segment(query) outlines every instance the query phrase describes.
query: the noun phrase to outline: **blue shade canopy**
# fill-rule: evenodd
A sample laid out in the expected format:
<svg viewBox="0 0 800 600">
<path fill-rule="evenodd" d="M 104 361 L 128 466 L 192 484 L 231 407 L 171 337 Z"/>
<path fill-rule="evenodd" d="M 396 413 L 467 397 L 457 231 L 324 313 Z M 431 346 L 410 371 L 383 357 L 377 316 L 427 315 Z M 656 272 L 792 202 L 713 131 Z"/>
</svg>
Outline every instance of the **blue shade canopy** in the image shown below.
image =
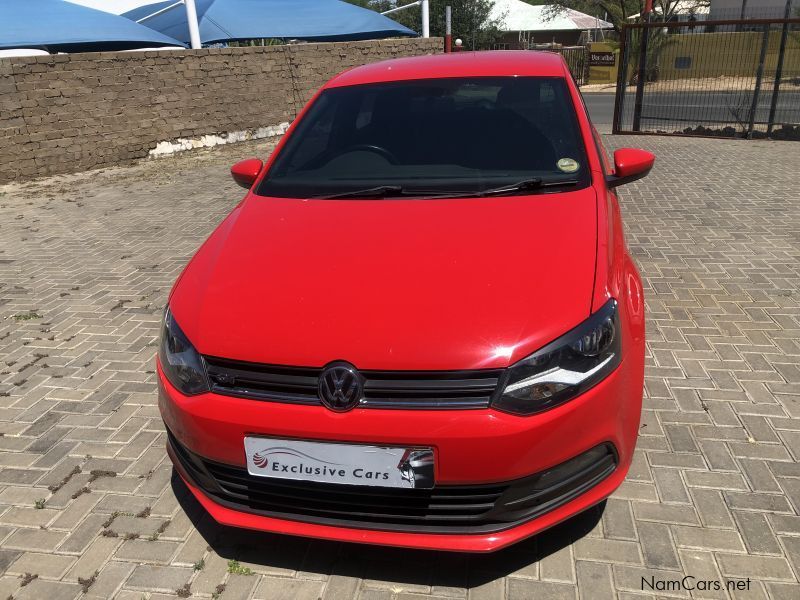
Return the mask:
<svg viewBox="0 0 800 600">
<path fill-rule="evenodd" d="M 17 48 L 44 48 L 51 52 L 68 52 L 114 50 L 124 50 L 147 47 L 180 46 L 184 44 L 161 33 L 120 16 L 59 0 L 0 0 L 0 49 Z"/>
<path fill-rule="evenodd" d="M 401 36 L 417 36 L 415 32 L 376 12 L 337 0 L 196 0 L 196 4 L 201 42 L 205 44 L 219 42 L 267 38 L 302 39 L 312 41 L 333 41 L 371 39 Z M 141 22 L 164 34 L 188 43 L 190 38 L 184 5 L 179 5 L 161 14 Z M 173 4 L 176 0 L 167 0 L 154 4 L 146 5 L 127 12 L 123 16 L 135 21 Z"/>
</svg>

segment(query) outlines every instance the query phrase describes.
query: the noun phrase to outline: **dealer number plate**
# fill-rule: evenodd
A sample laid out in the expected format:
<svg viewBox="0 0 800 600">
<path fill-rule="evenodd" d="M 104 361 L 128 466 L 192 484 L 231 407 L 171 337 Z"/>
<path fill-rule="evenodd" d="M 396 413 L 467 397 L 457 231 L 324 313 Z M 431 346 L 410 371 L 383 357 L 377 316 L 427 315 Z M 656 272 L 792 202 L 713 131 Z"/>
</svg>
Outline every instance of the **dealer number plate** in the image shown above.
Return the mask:
<svg viewBox="0 0 800 600">
<path fill-rule="evenodd" d="M 244 444 L 249 475 L 261 477 L 365 486 L 400 488 L 432 488 L 434 483 L 434 460 L 432 448 L 410 448 L 316 442 L 258 437 L 245 437 Z"/>
</svg>

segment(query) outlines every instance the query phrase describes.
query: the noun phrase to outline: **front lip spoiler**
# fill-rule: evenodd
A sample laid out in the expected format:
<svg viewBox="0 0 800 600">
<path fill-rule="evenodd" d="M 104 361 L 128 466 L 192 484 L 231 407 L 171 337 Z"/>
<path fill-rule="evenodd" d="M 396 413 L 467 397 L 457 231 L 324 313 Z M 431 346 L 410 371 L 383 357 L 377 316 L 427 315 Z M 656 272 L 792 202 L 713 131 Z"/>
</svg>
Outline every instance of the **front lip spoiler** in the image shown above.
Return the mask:
<svg viewBox="0 0 800 600">
<path fill-rule="evenodd" d="M 181 452 L 175 448 L 172 434 L 168 431 L 167 452 L 174 465 L 183 479 L 211 501 L 232 511 L 280 520 L 338 528 L 394 533 L 452 535 L 482 535 L 498 533 L 514 528 L 534 520 L 574 500 L 607 479 L 616 471 L 619 464 L 619 456 L 613 444 L 608 444 L 613 456 L 613 460 L 610 466 L 587 481 L 573 489 L 568 493 L 543 503 L 537 507 L 536 511 L 528 514 L 518 520 L 496 524 L 441 528 L 402 524 L 377 524 L 320 517 L 307 517 L 299 518 L 298 515 L 254 509 L 226 500 L 203 485 L 192 475 L 180 456 Z M 208 476 L 209 480 L 213 481 L 212 477 Z"/>
</svg>

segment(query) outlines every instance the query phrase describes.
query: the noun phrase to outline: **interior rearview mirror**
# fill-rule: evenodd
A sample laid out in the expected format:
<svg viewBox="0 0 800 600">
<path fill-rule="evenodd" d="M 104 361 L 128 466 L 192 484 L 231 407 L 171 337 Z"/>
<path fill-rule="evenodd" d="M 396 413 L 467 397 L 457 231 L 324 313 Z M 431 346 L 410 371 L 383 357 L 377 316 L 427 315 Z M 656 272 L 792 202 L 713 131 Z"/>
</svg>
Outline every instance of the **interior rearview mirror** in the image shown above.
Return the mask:
<svg viewBox="0 0 800 600">
<path fill-rule="evenodd" d="M 263 165 L 262 160 L 255 158 L 251 158 L 236 163 L 231 168 L 231 175 L 235 182 L 246 189 L 250 189 L 255 181 Z"/>
<path fill-rule="evenodd" d="M 644 177 L 648 174 L 654 165 L 655 157 L 652 153 L 640 149 L 622 148 L 614 151 L 614 160 L 615 170 L 614 174 L 606 177 L 607 187 L 615 187 L 621 185 L 626 184 Z"/>
</svg>

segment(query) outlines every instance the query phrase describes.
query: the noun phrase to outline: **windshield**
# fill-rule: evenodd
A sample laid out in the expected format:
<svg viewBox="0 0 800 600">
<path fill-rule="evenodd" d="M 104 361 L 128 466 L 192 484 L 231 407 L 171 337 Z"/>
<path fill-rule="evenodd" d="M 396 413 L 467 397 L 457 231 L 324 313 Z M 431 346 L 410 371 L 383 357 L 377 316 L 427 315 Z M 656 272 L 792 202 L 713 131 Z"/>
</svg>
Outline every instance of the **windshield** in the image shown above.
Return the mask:
<svg viewBox="0 0 800 600">
<path fill-rule="evenodd" d="M 546 193 L 557 189 L 561 182 L 573 189 L 589 184 L 588 168 L 573 104 L 563 78 L 526 77 L 483 77 L 477 78 L 428 79 L 342 87 L 325 90 L 307 112 L 276 159 L 257 191 L 258 195 L 295 198 L 364 196 L 372 197 L 469 195 L 509 187 L 509 193 Z"/>
</svg>

